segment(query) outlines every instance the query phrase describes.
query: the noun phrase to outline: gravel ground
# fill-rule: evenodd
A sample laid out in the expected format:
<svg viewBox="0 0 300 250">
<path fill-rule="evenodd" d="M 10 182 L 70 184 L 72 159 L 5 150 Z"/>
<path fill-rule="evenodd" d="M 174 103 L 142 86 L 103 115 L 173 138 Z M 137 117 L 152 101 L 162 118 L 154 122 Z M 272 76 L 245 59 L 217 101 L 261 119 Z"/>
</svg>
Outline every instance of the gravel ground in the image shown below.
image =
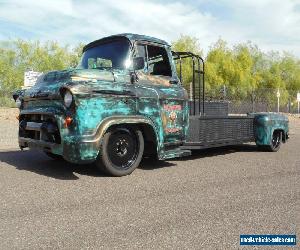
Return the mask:
<svg viewBox="0 0 300 250">
<path fill-rule="evenodd" d="M 18 122 L 17 117 L 19 113 L 19 112 L 17 108 L 0 108 L 0 150 L 14 149 L 18 148 Z"/>
<path fill-rule="evenodd" d="M 143 161 L 140 167 L 132 175 L 120 178 L 114 178 L 103 176 L 91 165 L 80 166 L 51 160 L 38 151 L 26 151 L 22 152 L 17 149 L 17 111 L 13 109 L 0 109 L 0 235 L 1 249 L 128 249 L 272 249 L 268 248 L 239 247 L 239 234 L 297 234 L 299 239 L 300 211 L 300 188 L 299 184 L 300 166 L 299 150 L 300 146 L 300 118 L 290 116 L 291 138 L 277 153 L 258 152 L 254 145 L 247 145 L 195 152 L 193 156 L 177 160 L 161 162 Z"/>
</svg>

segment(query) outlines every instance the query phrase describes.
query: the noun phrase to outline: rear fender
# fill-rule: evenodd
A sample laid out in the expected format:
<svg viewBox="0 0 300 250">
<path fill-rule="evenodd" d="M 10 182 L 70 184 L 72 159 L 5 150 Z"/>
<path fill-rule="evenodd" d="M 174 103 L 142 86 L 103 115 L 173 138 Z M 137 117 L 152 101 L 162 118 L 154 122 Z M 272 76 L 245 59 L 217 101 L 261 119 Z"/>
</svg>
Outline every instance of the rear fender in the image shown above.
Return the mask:
<svg viewBox="0 0 300 250">
<path fill-rule="evenodd" d="M 286 141 L 288 130 L 288 121 L 285 119 L 281 119 L 281 116 L 274 116 L 274 117 L 267 115 L 257 115 L 259 116 L 255 116 L 254 123 L 254 129 L 255 141 L 257 145 L 270 145 L 272 140 L 272 138 L 274 131 L 278 131 L 282 132 L 282 138 L 285 143 L 285 139 Z"/>
</svg>

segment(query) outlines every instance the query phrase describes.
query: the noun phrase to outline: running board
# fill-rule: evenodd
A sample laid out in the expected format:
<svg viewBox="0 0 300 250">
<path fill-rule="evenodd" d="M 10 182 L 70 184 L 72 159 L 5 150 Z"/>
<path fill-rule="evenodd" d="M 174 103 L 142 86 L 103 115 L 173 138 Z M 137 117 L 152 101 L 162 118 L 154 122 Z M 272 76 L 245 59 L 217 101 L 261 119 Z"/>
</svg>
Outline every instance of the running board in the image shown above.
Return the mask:
<svg viewBox="0 0 300 250">
<path fill-rule="evenodd" d="M 162 160 L 181 157 L 187 156 L 190 156 L 191 154 L 191 150 L 187 150 L 179 148 L 176 148 L 176 149 L 165 151 L 161 159 Z"/>
<path fill-rule="evenodd" d="M 248 143 L 253 141 L 252 139 L 248 138 L 245 139 L 235 140 L 222 141 L 206 142 L 187 142 L 183 144 L 180 148 L 183 150 L 192 150 L 203 149 L 219 147 L 235 145 L 240 145 L 244 143 Z"/>
</svg>

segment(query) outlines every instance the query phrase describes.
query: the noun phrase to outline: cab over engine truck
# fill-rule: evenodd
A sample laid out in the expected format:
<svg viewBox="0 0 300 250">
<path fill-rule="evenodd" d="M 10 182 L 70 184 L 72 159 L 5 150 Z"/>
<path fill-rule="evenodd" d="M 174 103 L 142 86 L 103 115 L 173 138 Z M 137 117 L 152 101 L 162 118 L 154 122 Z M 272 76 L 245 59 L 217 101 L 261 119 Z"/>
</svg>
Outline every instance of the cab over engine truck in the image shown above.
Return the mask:
<svg viewBox="0 0 300 250">
<path fill-rule="evenodd" d="M 121 34 L 100 39 L 90 43 L 84 47 L 81 59 L 76 69 L 48 72 L 41 77 L 35 86 L 30 89 L 16 92 L 14 98 L 20 110 L 19 121 L 19 145 L 21 149 L 28 147 L 40 149 L 54 159 L 60 158 L 73 163 L 95 163 L 98 168 L 113 176 L 122 176 L 130 174 L 139 164 L 143 156 L 156 158 L 162 160 L 190 155 L 192 150 L 238 144 L 249 142 L 255 142 L 257 146 L 270 151 L 277 151 L 282 143 L 288 140 L 288 120 L 286 116 L 276 113 L 253 113 L 243 116 L 229 116 L 227 111 L 221 109 L 217 112 L 210 112 L 209 103 L 204 103 L 204 62 L 202 58 L 189 52 L 172 52 L 169 44 L 162 40 L 147 36 L 132 34 Z M 193 61 L 193 95 L 189 98 L 181 80 L 181 60 L 187 58 Z M 177 75 L 175 61 L 180 69 Z"/>
</svg>

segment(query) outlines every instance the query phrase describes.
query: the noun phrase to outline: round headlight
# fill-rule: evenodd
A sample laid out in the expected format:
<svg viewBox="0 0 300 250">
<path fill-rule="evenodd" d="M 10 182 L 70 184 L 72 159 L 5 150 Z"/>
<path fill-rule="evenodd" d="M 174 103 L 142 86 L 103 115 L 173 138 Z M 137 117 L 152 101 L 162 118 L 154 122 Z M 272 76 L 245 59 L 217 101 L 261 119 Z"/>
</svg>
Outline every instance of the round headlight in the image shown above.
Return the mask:
<svg viewBox="0 0 300 250">
<path fill-rule="evenodd" d="M 70 107 L 73 101 L 73 96 L 70 91 L 66 91 L 64 95 L 64 105 L 68 108 Z"/>
<path fill-rule="evenodd" d="M 15 102 L 16 102 L 17 109 L 18 108 L 20 108 L 22 104 L 22 102 L 19 97 L 18 97 Z"/>
</svg>

